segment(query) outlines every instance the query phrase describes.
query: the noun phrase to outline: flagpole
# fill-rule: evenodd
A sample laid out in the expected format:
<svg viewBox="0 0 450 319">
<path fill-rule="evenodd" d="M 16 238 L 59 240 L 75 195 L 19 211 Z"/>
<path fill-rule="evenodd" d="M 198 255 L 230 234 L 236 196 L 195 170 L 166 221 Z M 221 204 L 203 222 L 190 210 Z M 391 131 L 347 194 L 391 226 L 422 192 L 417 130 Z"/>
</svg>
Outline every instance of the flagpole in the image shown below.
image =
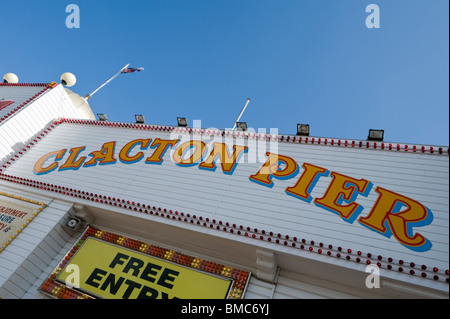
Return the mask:
<svg viewBox="0 0 450 319">
<path fill-rule="evenodd" d="M 93 94 L 94 94 L 103 87 L 114 79 L 119 75 L 120 75 L 123 70 L 127 68 L 130 64 L 128 64 L 122 68 L 108 80 L 100 86 L 90 94 L 87 94 L 84 98 L 85 102 L 86 101 L 91 98 Z"/>
<path fill-rule="evenodd" d="M 237 123 L 240 119 L 242 115 L 250 101 L 250 98 L 247 98 L 247 100 L 239 115 L 234 124 L 232 129 L 230 130 L 232 131 L 234 130 L 237 124 Z"/>
</svg>

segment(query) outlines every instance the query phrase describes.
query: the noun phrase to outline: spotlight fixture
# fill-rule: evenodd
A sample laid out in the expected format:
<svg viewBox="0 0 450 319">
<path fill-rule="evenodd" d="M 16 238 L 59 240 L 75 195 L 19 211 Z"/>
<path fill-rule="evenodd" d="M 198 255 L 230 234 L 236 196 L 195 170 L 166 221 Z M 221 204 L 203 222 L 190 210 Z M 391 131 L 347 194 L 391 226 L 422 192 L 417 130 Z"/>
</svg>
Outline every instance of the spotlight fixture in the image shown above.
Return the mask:
<svg viewBox="0 0 450 319">
<path fill-rule="evenodd" d="M 98 113 L 97 115 L 99 119 L 99 121 L 107 121 L 108 119 L 107 115 L 105 114 L 100 114 Z"/>
<path fill-rule="evenodd" d="M 78 218 L 72 216 L 68 216 L 68 217 L 63 225 L 65 228 L 76 231 L 77 230 L 78 230 L 81 225 L 82 220 Z"/>
<path fill-rule="evenodd" d="M 381 141 L 383 141 L 384 137 L 384 130 L 378 129 L 370 129 L 369 131 L 368 140 Z"/>
<path fill-rule="evenodd" d="M 247 123 L 245 122 L 236 122 L 237 130 L 240 131 L 247 131 Z"/>
<path fill-rule="evenodd" d="M 136 114 L 135 116 L 136 122 L 137 123 L 141 124 L 145 123 L 145 119 L 143 115 Z"/>
<path fill-rule="evenodd" d="M 69 72 L 66 72 L 62 74 L 60 79 L 62 84 L 65 86 L 70 87 L 76 84 L 76 79 L 75 75 Z"/>
<path fill-rule="evenodd" d="M 304 136 L 309 136 L 310 129 L 309 124 L 297 124 L 297 135 Z"/>
<path fill-rule="evenodd" d="M 187 127 L 188 123 L 187 125 L 187 118 L 181 117 L 177 117 L 178 126 L 181 127 Z"/>
<path fill-rule="evenodd" d="M 14 84 L 19 82 L 18 76 L 13 73 L 8 73 L 4 75 L 3 79 L 3 83 L 14 83 Z"/>
</svg>

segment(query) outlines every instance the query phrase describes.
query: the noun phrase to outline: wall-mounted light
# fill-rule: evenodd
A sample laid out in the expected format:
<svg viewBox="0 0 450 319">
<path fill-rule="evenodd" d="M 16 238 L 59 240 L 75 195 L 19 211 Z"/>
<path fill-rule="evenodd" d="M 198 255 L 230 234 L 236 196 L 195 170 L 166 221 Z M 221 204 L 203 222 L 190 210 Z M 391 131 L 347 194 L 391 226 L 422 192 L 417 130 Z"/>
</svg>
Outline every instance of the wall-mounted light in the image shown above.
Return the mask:
<svg viewBox="0 0 450 319">
<path fill-rule="evenodd" d="M 187 118 L 181 117 L 177 117 L 177 122 L 179 127 L 187 127 L 188 123 Z"/>
<path fill-rule="evenodd" d="M 384 137 L 384 130 L 376 129 L 370 129 L 369 131 L 368 140 L 381 141 L 383 141 Z"/>
<path fill-rule="evenodd" d="M 304 136 L 309 136 L 310 130 L 309 124 L 297 124 L 297 135 Z"/>
<path fill-rule="evenodd" d="M 108 119 L 107 115 L 105 114 L 97 114 L 99 121 L 107 121 Z"/>
<path fill-rule="evenodd" d="M 136 123 L 142 124 L 145 123 L 145 118 L 144 116 L 139 114 L 135 114 L 135 117 Z"/>
<path fill-rule="evenodd" d="M 238 131 L 247 131 L 247 123 L 245 122 L 236 122 L 236 127 Z"/>
</svg>

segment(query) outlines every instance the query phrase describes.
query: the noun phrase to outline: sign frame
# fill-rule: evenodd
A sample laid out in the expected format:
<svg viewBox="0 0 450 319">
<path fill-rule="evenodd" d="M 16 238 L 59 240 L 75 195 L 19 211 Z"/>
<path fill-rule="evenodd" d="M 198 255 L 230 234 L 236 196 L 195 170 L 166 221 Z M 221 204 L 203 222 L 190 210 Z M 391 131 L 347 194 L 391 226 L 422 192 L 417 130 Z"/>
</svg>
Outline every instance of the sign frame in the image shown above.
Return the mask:
<svg viewBox="0 0 450 319">
<path fill-rule="evenodd" d="M 48 277 L 42 284 L 38 290 L 51 297 L 59 299 L 107 299 L 93 293 L 59 279 L 59 277 L 70 263 L 88 239 L 94 239 L 105 244 L 128 250 L 133 253 L 137 254 L 171 264 L 209 276 L 230 281 L 230 285 L 226 294 L 225 299 L 243 299 L 251 276 L 251 272 L 188 255 L 182 253 L 128 237 L 124 235 L 105 230 L 91 226 L 88 226 L 71 249 L 66 254 Z"/>
<path fill-rule="evenodd" d="M 17 195 L 1 191 L 0 192 L 0 206 L 11 210 L 13 213 L 0 214 L 6 218 L 10 217 L 7 222 L 0 222 L 0 231 L 3 232 L 11 231 L 11 233 L 6 235 L 5 239 L 0 242 L 0 253 L 4 251 L 7 247 L 30 223 L 47 205 L 45 203 L 30 199 Z M 34 205 L 37 207 L 24 207 L 27 212 L 21 211 L 13 207 L 12 206 L 21 206 L 21 202 L 28 204 Z M 6 198 L 5 202 L 2 198 Z M 11 207 L 7 207 L 9 203 Z M 13 202 L 18 201 L 18 204 Z M 3 205 L 4 202 L 6 206 Z"/>
</svg>

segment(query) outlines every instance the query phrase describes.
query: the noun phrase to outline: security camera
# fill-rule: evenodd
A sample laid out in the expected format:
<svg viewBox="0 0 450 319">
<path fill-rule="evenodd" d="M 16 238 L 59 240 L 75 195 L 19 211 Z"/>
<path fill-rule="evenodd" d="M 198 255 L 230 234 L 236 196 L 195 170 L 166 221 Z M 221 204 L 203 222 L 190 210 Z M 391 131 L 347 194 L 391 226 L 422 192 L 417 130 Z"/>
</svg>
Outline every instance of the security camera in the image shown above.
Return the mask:
<svg viewBox="0 0 450 319">
<path fill-rule="evenodd" d="M 18 76 L 12 73 L 8 73 L 4 75 L 3 79 L 3 83 L 18 83 L 19 81 L 18 77 L 16 77 Z"/>
<path fill-rule="evenodd" d="M 65 86 L 70 87 L 74 85 L 75 85 L 76 81 L 76 77 L 71 73 L 70 72 L 66 72 L 61 75 L 61 83 Z"/>
<path fill-rule="evenodd" d="M 75 218 L 77 217 L 70 216 L 67 220 L 65 224 L 66 227 L 72 230 L 77 230 L 79 226 L 81 223 L 81 219 Z"/>
<path fill-rule="evenodd" d="M 70 228 L 74 228 L 78 225 L 79 221 L 75 219 L 71 219 L 67 222 L 67 226 Z"/>
</svg>

